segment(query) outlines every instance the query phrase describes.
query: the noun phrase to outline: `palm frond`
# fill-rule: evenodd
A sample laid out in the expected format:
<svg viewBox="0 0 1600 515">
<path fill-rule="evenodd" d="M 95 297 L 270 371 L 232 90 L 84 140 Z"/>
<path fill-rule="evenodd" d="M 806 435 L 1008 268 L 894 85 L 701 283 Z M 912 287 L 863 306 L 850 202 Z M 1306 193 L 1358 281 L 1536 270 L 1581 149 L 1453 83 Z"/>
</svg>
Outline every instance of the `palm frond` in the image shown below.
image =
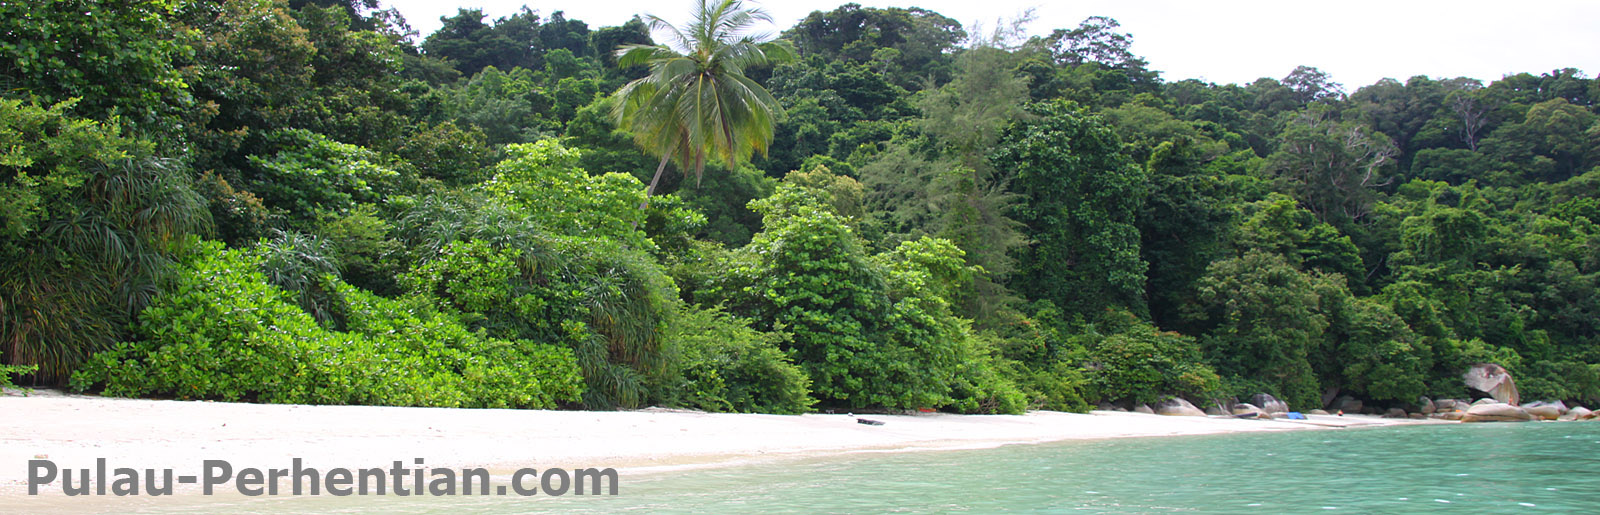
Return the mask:
<svg viewBox="0 0 1600 515">
<path fill-rule="evenodd" d="M 61 381 L 85 358 L 118 342 L 129 323 L 159 291 L 161 282 L 186 236 L 209 229 L 211 219 L 203 199 L 190 186 L 188 174 L 176 161 L 146 158 L 82 164 L 91 175 L 75 192 L 74 211 L 61 213 L 42 224 L 41 229 L 8 249 L 0 257 L 0 348 L 11 362 L 40 365 L 35 380 L 50 383 Z"/>
<path fill-rule="evenodd" d="M 681 54 L 663 46 L 654 45 L 630 44 L 621 46 L 614 52 L 619 66 L 623 67 L 639 65 L 647 65 L 653 62 L 682 56 Z"/>
<path fill-rule="evenodd" d="M 771 14 L 759 8 L 747 6 L 743 0 L 700 0 L 689 23 L 677 28 L 659 17 L 648 15 L 652 28 L 669 33 L 677 52 L 658 47 L 632 45 L 620 47 L 616 52 L 630 64 L 649 64 L 650 74 L 625 85 L 616 92 L 613 115 L 619 126 L 629 129 L 640 148 L 676 162 L 681 170 L 695 169 L 698 184 L 707 160 L 715 159 L 735 168 L 755 151 L 765 152 L 772 139 L 774 125 L 782 113 L 780 104 L 766 90 L 743 74 L 750 67 L 786 62 L 795 58 L 793 46 L 783 41 L 766 41 L 770 34 L 747 34 L 757 24 L 772 22 Z"/>
</svg>

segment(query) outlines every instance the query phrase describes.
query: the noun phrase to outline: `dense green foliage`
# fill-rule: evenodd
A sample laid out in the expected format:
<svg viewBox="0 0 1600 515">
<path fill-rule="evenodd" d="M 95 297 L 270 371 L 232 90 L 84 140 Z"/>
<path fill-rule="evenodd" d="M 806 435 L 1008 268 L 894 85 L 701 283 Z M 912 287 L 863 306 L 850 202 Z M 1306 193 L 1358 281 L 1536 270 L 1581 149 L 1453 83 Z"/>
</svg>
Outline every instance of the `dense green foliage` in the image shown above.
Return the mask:
<svg viewBox="0 0 1600 515">
<path fill-rule="evenodd" d="M 652 241 L 633 224 L 647 221 L 636 205 L 643 200 L 643 190 L 635 177 L 618 174 L 591 176 L 575 166 L 579 155 L 550 140 L 507 147 L 510 158 L 495 167 L 496 175 L 476 190 L 458 195 L 436 194 L 422 199 L 400 216 L 397 231 L 412 253 L 412 269 L 400 278 L 408 290 L 439 299 L 450 310 L 461 312 L 463 321 L 495 337 L 564 343 L 575 351 L 588 383 L 583 400 L 591 407 L 637 407 L 658 397 L 648 389 L 668 368 L 660 343 L 675 296 L 671 283 L 648 252 L 656 250 Z"/>
<path fill-rule="evenodd" d="M 496 20 L 462 9 L 420 41 L 396 12 L 368 3 L 247 0 L 0 3 L 0 382 L 73 385 L 114 394 L 279 402 L 613 409 L 666 405 L 715 411 L 916 410 L 993 413 L 1147 403 L 1175 395 L 1202 402 L 1269 392 L 1304 410 L 1345 394 L 1377 406 L 1413 404 L 1419 396 L 1468 396 L 1459 377 L 1473 363 L 1497 362 L 1513 373 L 1526 398 L 1600 403 L 1600 82 L 1572 68 L 1483 80 L 1418 76 L 1347 89 L 1309 65 L 1243 85 L 1163 80 L 1112 18 L 1092 17 L 1075 27 L 980 32 L 927 9 L 839 6 L 763 37 L 764 14 L 737 0 L 701 2 L 679 25 L 651 15 L 609 28 L 527 9 Z"/>
<path fill-rule="evenodd" d="M 0 34 L 6 34 L 5 43 L 0 45 L 0 82 L 9 97 L 21 97 L 51 104 L 79 98 L 85 113 L 120 115 L 131 123 L 158 133 L 177 129 L 182 109 L 191 97 L 180 68 L 194 49 L 185 43 L 195 37 L 175 15 L 184 4 L 175 0 L 118 0 L 109 2 L 69 0 L 43 3 L 8 2 L 0 6 Z"/>
<path fill-rule="evenodd" d="M 0 203 L 0 350 L 17 363 L 35 365 L 45 380 L 62 380 L 91 353 L 111 347 L 129 321 L 157 294 L 156 285 L 185 235 L 209 225 L 203 201 L 191 187 L 191 179 L 181 163 L 154 157 L 150 143 L 123 135 L 117 125 L 71 116 L 72 101 L 45 107 L 16 100 L 0 99 Z"/>
<path fill-rule="evenodd" d="M 569 350 L 544 344 L 493 339 L 471 332 L 454 319 L 432 308 L 424 298 L 385 299 L 324 278 L 346 331 L 328 330 L 298 307 L 284 290 L 267 283 L 265 258 L 248 250 L 223 250 L 213 245 L 201 249 L 177 271 L 174 281 L 141 315 L 136 331 L 139 340 L 96 355 L 72 377 L 76 387 L 104 385 L 106 393 L 117 395 L 159 395 L 187 399 L 247 400 L 272 403 L 401 405 L 406 406 L 547 408 L 576 399 L 581 387 L 577 367 Z"/>
<path fill-rule="evenodd" d="M 37 365 L 0 365 L 0 388 L 10 388 L 15 386 L 12 380 L 12 375 L 25 374 L 29 374 L 37 371 Z"/>
<path fill-rule="evenodd" d="M 1169 395 L 1201 397 L 1217 393 L 1220 386 L 1217 374 L 1201 360 L 1200 347 L 1194 339 L 1177 333 L 1159 331 L 1126 312 L 1111 312 L 1100 323 L 1087 326 L 1084 333 L 1073 338 L 1088 352 L 1087 359 L 1091 396 L 1106 401 L 1144 404 L 1156 402 Z"/>
<path fill-rule="evenodd" d="M 950 382 L 958 365 L 956 334 L 962 329 L 954 318 L 937 316 L 943 302 L 935 294 L 929 301 L 894 281 L 927 281 L 925 269 L 893 270 L 868 255 L 861 241 L 842 218 L 808 189 L 785 185 L 771 197 L 754 203 L 764 217 L 764 230 L 747 246 L 728 258 L 728 276 L 696 297 L 720 298 L 767 329 L 781 329 L 792 334 L 796 362 L 811 376 L 816 396 L 857 407 L 878 406 L 913 408 L 947 404 Z"/>
<path fill-rule="evenodd" d="M 674 345 L 681 379 L 667 388 L 668 399 L 685 406 L 710 411 L 749 412 L 790 414 L 806 412 L 816 401 L 810 397 L 810 379 L 780 347 L 788 340 L 784 333 L 762 332 L 749 327 L 749 322 L 719 310 L 701 310 L 689 308 L 679 314 L 667 339 Z"/>
<path fill-rule="evenodd" d="M 1138 252 L 1138 231 L 1133 222 L 1144 197 L 1145 172 L 1122 153 L 1114 132 L 1085 113 L 1074 111 L 1071 105 L 1036 104 L 1032 112 L 1039 119 L 1018 123 L 1007 133 L 991 158 L 996 167 L 1015 175 L 1010 187 L 1022 197 L 1011 215 L 1026 226 L 1032 245 L 1020 253 L 1022 271 L 1016 279 L 1022 293 L 1031 298 L 1048 300 L 1072 312 L 1095 313 L 1112 306 L 1145 312 L 1142 299 L 1146 266 Z"/>
</svg>

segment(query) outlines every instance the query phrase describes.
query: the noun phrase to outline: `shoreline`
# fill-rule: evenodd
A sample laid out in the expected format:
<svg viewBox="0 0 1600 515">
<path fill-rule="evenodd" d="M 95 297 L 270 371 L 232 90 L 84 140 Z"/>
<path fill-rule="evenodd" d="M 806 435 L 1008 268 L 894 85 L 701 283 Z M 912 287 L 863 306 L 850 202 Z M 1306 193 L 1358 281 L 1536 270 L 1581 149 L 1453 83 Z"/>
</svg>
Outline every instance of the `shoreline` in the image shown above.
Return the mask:
<svg viewBox="0 0 1600 515">
<path fill-rule="evenodd" d="M 914 452 L 972 449 L 1061 441 L 1453 423 L 1368 416 L 1311 416 L 1305 421 L 1186 417 L 1099 411 L 1083 414 L 1038 411 L 1020 415 L 865 415 L 885 425 L 862 425 L 846 414 L 769 415 L 708 413 L 655 409 L 621 412 L 286 405 L 109 398 L 40 390 L 26 396 L 11 390 L 0 397 L 0 443 L 0 499 L 26 494 L 27 460 L 48 459 L 64 468 L 93 468 L 97 458 L 105 458 L 110 467 L 173 469 L 179 474 L 200 474 L 203 459 L 226 460 L 235 468 L 286 468 L 298 457 L 310 468 L 386 468 L 399 459 L 410 469 L 415 458 L 424 458 L 426 468 L 484 468 L 497 477 L 523 467 L 614 468 L 624 474 L 652 473 L 867 452 Z M 61 494 L 58 485 L 46 489 Z"/>
</svg>

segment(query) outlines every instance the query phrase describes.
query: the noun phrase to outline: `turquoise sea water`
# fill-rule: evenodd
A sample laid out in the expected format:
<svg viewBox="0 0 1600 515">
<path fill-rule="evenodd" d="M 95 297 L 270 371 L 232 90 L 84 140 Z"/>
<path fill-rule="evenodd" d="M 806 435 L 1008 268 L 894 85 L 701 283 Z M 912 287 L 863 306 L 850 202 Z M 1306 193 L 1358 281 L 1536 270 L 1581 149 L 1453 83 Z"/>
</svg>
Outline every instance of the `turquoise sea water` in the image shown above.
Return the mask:
<svg viewBox="0 0 1600 515">
<path fill-rule="evenodd" d="M 1600 511 L 1600 423 L 1571 423 L 1454 425 L 1112 440 L 1009 447 L 988 450 L 870 455 L 670 475 L 635 481 L 617 499 L 559 499 L 560 508 L 598 513 L 629 509 L 676 512 L 869 512 L 1023 511 L 1280 513 L 1288 511 L 1416 512 L 1446 509 L 1475 513 L 1546 511 L 1572 513 Z"/>
<path fill-rule="evenodd" d="M 1600 512 L 1600 422 L 1471 424 L 1083 441 L 978 450 L 857 454 L 733 467 L 623 476 L 618 497 L 282 498 L 181 507 L 147 507 L 150 512 L 507 513 L 554 511 L 581 513 L 714 513 L 993 512 L 998 511 L 1124 513 L 1177 512 L 1220 513 L 1347 512 L 1359 513 L 1464 512 L 1473 513 Z"/>
</svg>

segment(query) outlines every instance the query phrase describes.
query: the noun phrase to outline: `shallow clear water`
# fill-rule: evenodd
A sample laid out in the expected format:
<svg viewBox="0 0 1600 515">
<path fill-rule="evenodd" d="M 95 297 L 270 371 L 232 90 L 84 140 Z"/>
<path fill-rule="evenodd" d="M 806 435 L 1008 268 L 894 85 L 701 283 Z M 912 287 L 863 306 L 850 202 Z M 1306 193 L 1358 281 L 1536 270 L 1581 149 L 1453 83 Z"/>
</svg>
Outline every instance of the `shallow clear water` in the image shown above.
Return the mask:
<svg viewBox="0 0 1600 515">
<path fill-rule="evenodd" d="M 628 488 L 617 499 L 559 499 L 560 508 L 605 512 L 623 509 L 693 512 L 761 511 L 784 512 L 901 511 L 916 512 L 1025 510 L 1030 511 L 1150 512 L 1172 511 L 1280 513 L 1286 511 L 1336 510 L 1393 513 L 1446 508 L 1476 512 L 1516 512 L 1537 510 L 1593 512 L 1600 509 L 1600 423 L 1415 426 L 1395 428 L 1108 440 L 955 452 L 861 455 L 845 458 L 689 473 L 623 483 Z"/>
<path fill-rule="evenodd" d="M 185 507 L 150 507 L 152 511 L 298 512 L 517 513 L 536 511 L 611 513 L 620 511 L 702 513 L 752 512 L 756 513 L 1014 511 L 1265 513 L 1324 511 L 1401 513 L 1445 510 L 1477 513 L 1524 512 L 1594 512 L 1600 509 L 1600 423 L 1472 424 L 1084 441 L 980 450 L 898 453 L 867 453 L 727 468 L 622 476 L 620 497 L 280 498 Z"/>
</svg>

